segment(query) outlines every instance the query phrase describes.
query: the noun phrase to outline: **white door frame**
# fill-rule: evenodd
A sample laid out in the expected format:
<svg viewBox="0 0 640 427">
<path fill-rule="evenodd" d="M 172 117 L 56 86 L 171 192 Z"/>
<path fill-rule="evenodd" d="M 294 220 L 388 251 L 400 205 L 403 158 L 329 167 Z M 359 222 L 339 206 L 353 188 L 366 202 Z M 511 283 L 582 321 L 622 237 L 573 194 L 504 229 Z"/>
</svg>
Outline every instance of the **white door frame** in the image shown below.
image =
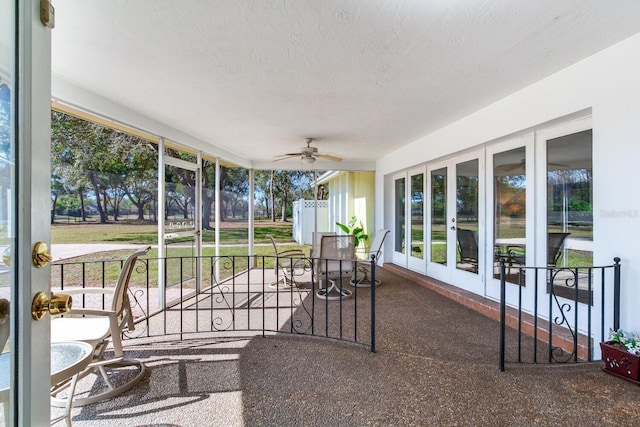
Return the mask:
<svg viewBox="0 0 640 427">
<path fill-rule="evenodd" d="M 539 226 L 535 228 L 535 242 L 547 242 L 547 195 L 547 144 L 548 140 L 573 134 L 593 128 L 591 116 L 588 116 L 536 131 L 535 136 L 535 151 L 537 168 L 535 178 L 535 197 L 539 202 L 535 212 L 536 222 Z M 540 279 L 538 291 L 539 310 L 544 312 L 549 310 L 548 304 L 549 300 L 547 291 L 546 280 Z M 534 247 L 534 257 L 532 265 L 545 266 L 547 261 L 547 253 L 548 248 L 546 244 L 539 244 Z M 600 301 L 602 296 L 599 284 L 600 277 L 593 277 L 593 301 Z M 578 318 L 577 328 L 581 331 L 586 331 L 588 327 L 588 319 L 583 315 Z M 593 304 L 592 309 L 593 318 L 601 317 L 601 308 L 600 304 Z M 580 313 L 586 313 L 586 307 L 585 303 L 580 303 Z M 557 296 L 561 302 L 565 299 L 561 296 Z M 598 336 L 595 331 L 593 336 Z"/>
<path fill-rule="evenodd" d="M 485 207 L 486 195 L 485 153 L 483 148 L 452 159 L 453 165 L 453 177 L 451 185 L 452 191 L 450 200 L 453 204 L 454 210 L 449 217 L 455 217 L 456 231 L 449 230 L 451 234 L 449 237 L 453 247 L 453 260 L 451 270 L 451 279 L 453 283 L 462 288 L 481 295 L 484 295 L 485 267 L 485 253 L 482 249 L 485 245 L 486 234 Z M 457 215 L 455 194 L 457 193 L 457 165 L 472 160 L 477 160 L 478 164 L 478 204 L 477 208 L 478 218 L 478 229 L 476 234 L 478 249 L 478 271 L 474 273 L 457 267 L 455 260 L 457 259 L 457 231 L 459 219 Z"/>
<path fill-rule="evenodd" d="M 407 267 L 412 270 L 422 274 L 426 274 L 426 255 L 425 251 L 426 247 L 426 211 L 427 205 L 425 197 L 426 195 L 426 165 L 411 169 L 407 171 L 405 204 L 406 210 L 405 217 L 407 218 L 406 233 L 407 251 L 406 249 L 407 261 Z M 413 214 L 412 203 L 413 196 L 412 191 L 412 177 L 423 174 L 422 194 L 423 200 L 422 225 L 423 233 L 422 246 L 423 244 L 422 257 L 416 257 L 412 255 L 413 250 L 412 231 L 412 218 Z"/>
<path fill-rule="evenodd" d="M 13 195 L 16 205 L 13 210 L 15 235 L 14 246 L 16 250 L 12 258 L 14 279 L 12 283 L 11 322 L 12 374 L 18 376 L 11 379 L 10 414 L 8 425 L 33 426 L 49 425 L 50 409 L 50 316 L 36 322 L 31 315 L 31 303 L 36 292 L 50 292 L 50 267 L 35 268 L 31 262 L 31 254 L 34 244 L 39 241 L 50 243 L 50 207 L 51 57 L 51 30 L 40 23 L 40 0 L 13 1 L 18 20 L 17 64 L 14 68 L 14 79 L 19 69 L 18 85 L 15 99 L 18 108 L 13 110 L 17 133 L 13 143 L 19 147 L 16 163 L 16 185 L 18 192 Z"/>
<path fill-rule="evenodd" d="M 525 170 L 526 178 L 525 182 L 526 190 L 525 202 L 526 208 L 525 218 L 526 228 L 525 244 L 527 248 L 534 248 L 535 208 L 534 180 L 535 162 L 535 148 L 533 131 L 487 147 L 486 152 L 486 216 L 486 227 L 485 254 L 495 254 L 494 238 L 495 232 L 495 206 L 494 199 L 495 195 L 494 180 L 494 155 L 522 147 L 525 147 Z M 486 278 L 485 283 L 485 297 L 495 300 L 500 300 L 500 280 L 494 277 L 494 256 L 486 256 L 485 261 Z M 507 282 L 506 293 L 506 303 L 513 306 L 518 302 L 520 286 Z M 533 265 L 534 251 L 526 251 L 526 265 Z M 532 300 L 528 294 L 533 292 L 533 286 L 523 288 L 525 299 Z M 532 272 L 527 272 L 527 279 L 531 284 L 529 276 L 533 277 Z"/>
<path fill-rule="evenodd" d="M 406 170 L 392 176 L 392 199 L 393 219 L 391 232 L 392 248 L 392 257 L 393 263 L 407 268 L 407 256 L 406 252 L 407 240 L 406 232 L 407 228 L 407 218 L 406 214 L 407 204 L 407 175 Z M 404 180 L 404 193 L 401 195 L 404 199 L 404 207 L 402 211 L 403 216 L 404 234 L 401 236 L 398 230 L 398 209 L 397 205 L 398 197 L 396 193 L 396 182 L 401 179 Z M 404 245 L 403 250 L 397 250 L 399 239 L 404 239 Z"/>
<path fill-rule="evenodd" d="M 474 293 L 483 294 L 484 290 L 481 285 L 484 279 L 484 254 L 482 250 L 485 241 L 483 232 L 485 221 L 483 215 L 485 211 L 484 202 L 485 187 L 484 170 L 484 149 L 479 149 L 445 160 L 428 164 L 426 173 L 427 183 L 427 196 L 428 206 L 426 218 L 426 240 L 425 247 L 428 275 Z M 474 159 L 478 159 L 478 204 L 478 257 L 478 273 L 473 273 L 458 269 L 456 264 L 457 254 L 457 228 L 456 171 L 457 165 Z M 446 196 L 446 222 L 445 226 L 446 234 L 446 264 L 442 264 L 432 261 L 431 255 L 432 235 L 431 229 L 432 219 L 432 172 L 443 168 L 447 169 Z"/>
</svg>

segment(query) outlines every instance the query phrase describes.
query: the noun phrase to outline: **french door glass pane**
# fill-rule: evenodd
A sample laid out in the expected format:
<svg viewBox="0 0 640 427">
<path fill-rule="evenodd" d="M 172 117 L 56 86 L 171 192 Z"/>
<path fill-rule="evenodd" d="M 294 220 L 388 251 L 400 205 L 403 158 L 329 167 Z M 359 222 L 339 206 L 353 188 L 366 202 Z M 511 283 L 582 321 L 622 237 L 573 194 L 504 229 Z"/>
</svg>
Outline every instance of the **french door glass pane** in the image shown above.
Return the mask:
<svg viewBox="0 0 640 427">
<path fill-rule="evenodd" d="M 424 252 L 424 229 L 424 202 L 423 195 L 424 189 L 423 185 L 424 181 L 424 174 L 412 175 L 411 178 L 411 256 L 422 259 Z"/>
<path fill-rule="evenodd" d="M 13 77 L 15 50 L 15 10 L 12 2 L 7 5 L 4 1 L 0 11 L 0 255 L 0 304 L 2 311 L 7 310 L 9 302 L 14 299 L 16 289 L 14 269 L 16 264 L 11 262 L 11 254 L 15 254 L 15 218 L 13 214 L 16 201 L 15 182 L 15 124 L 15 81 Z M 0 323 L 0 347 L 2 371 L 1 385 L 2 393 L 0 408 L 0 426 L 9 425 L 9 396 L 14 393 L 10 389 L 14 370 L 10 369 L 10 361 L 15 352 L 11 353 L 11 348 L 15 348 L 15 337 L 10 335 L 10 318 L 1 318 Z"/>
<path fill-rule="evenodd" d="M 494 265 L 494 277 L 499 279 L 499 259 L 502 255 L 508 262 L 510 267 L 516 267 L 525 263 L 525 248 L 526 226 L 525 216 L 526 208 L 526 197 L 525 146 L 512 150 L 496 154 L 493 160 L 494 168 L 493 172 L 494 178 L 494 213 L 495 217 L 494 236 L 494 245 L 496 253 Z M 517 271 L 512 268 L 507 268 L 507 280 L 513 283 L 521 283 L 518 278 Z"/>
<path fill-rule="evenodd" d="M 592 130 L 587 130 L 547 141 L 547 230 L 548 234 L 547 251 L 547 262 L 549 266 L 578 267 L 593 265 L 593 203 L 592 142 Z"/>
<path fill-rule="evenodd" d="M 478 198 L 479 180 L 479 162 L 477 158 L 466 162 L 457 164 L 456 169 L 456 199 L 457 237 L 458 245 L 456 267 L 460 269 L 478 274 L 478 220 L 479 202 Z"/>
<path fill-rule="evenodd" d="M 395 179 L 395 217 L 394 250 L 397 252 L 405 253 L 405 178 Z"/>
<path fill-rule="evenodd" d="M 447 265 L 447 234 L 446 230 L 447 222 L 447 168 L 442 168 L 431 172 L 431 235 L 430 258 L 432 262 Z"/>
</svg>

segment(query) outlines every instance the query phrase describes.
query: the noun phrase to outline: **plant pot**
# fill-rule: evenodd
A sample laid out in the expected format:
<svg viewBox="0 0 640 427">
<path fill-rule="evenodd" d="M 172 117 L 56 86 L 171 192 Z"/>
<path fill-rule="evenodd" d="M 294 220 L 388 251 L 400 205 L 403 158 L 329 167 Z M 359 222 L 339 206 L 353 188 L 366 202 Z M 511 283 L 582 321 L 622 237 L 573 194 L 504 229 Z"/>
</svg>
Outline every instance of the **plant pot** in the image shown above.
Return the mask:
<svg viewBox="0 0 640 427">
<path fill-rule="evenodd" d="M 640 356 L 634 355 L 620 348 L 615 341 L 610 341 L 606 342 L 601 342 L 600 344 L 602 355 L 602 359 L 605 363 L 604 371 L 612 375 L 617 376 L 640 385 Z"/>
</svg>

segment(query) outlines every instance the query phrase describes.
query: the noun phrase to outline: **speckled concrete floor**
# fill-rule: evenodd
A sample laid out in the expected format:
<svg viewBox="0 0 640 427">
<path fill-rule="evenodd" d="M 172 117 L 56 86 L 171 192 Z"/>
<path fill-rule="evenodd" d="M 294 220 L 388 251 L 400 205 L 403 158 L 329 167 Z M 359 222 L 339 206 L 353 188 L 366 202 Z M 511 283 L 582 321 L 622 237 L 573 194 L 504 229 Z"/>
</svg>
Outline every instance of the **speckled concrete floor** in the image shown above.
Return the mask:
<svg viewBox="0 0 640 427">
<path fill-rule="evenodd" d="M 129 356 L 145 360 L 149 373 L 134 389 L 109 401 L 73 409 L 73 426 L 88 426 L 358 426 L 362 425 L 437 426 L 499 425 L 504 426 L 556 425 L 571 426 L 637 426 L 640 419 L 640 387 L 602 373 L 600 362 L 574 365 L 508 365 L 505 373 L 498 372 L 498 323 L 437 294 L 384 271 L 379 271 L 385 283 L 377 290 L 377 353 L 373 354 L 363 347 L 323 339 L 284 335 L 249 338 L 200 338 L 183 341 L 161 340 L 152 341 L 132 340 L 127 342 Z"/>
</svg>

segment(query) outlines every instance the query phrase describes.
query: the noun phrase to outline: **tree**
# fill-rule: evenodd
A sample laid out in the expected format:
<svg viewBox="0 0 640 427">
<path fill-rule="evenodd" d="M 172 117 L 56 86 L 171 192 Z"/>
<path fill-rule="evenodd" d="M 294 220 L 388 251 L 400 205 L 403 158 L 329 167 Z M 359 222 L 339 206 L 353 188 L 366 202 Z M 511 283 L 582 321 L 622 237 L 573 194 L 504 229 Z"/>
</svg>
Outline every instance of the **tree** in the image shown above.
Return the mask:
<svg viewBox="0 0 640 427">
<path fill-rule="evenodd" d="M 230 207 L 232 217 L 236 217 L 238 213 L 238 208 L 246 206 L 248 201 L 249 181 L 248 170 L 243 168 L 224 168 L 228 170 L 222 183 L 221 181 L 221 186 L 226 205 Z"/>
<path fill-rule="evenodd" d="M 65 168 L 69 178 L 75 174 L 82 174 L 92 186 L 101 223 L 107 223 L 107 217 L 101 202 L 101 195 L 102 191 L 99 172 L 105 169 L 105 164 L 109 159 L 109 148 L 108 139 L 110 131 L 99 125 L 76 118 L 60 112 L 52 111 L 52 165 L 54 174 L 61 177 L 65 175 Z M 71 185 L 74 179 L 64 179 L 65 183 Z M 76 182 L 80 182 L 80 176 L 78 176 Z"/>
<path fill-rule="evenodd" d="M 128 147 L 124 156 L 128 167 L 122 186 L 125 195 L 137 209 L 137 220 L 144 220 L 144 210 L 145 206 L 153 202 L 157 193 L 157 175 L 158 154 L 156 146 L 138 138 L 129 141 Z"/>
<path fill-rule="evenodd" d="M 101 223 L 106 223 L 108 219 L 107 214 L 109 206 L 117 221 L 122 200 L 126 197 L 138 208 L 138 218 L 143 219 L 144 206 L 155 198 L 157 171 L 157 150 L 149 143 L 134 136 L 73 117 L 55 110 L 52 114 L 52 180 L 59 180 L 62 185 L 52 182 L 52 188 L 57 192 L 52 194 L 54 206 L 60 191 L 77 193 L 79 197 L 81 215 L 84 221 L 86 187 L 91 187 Z"/>
</svg>

